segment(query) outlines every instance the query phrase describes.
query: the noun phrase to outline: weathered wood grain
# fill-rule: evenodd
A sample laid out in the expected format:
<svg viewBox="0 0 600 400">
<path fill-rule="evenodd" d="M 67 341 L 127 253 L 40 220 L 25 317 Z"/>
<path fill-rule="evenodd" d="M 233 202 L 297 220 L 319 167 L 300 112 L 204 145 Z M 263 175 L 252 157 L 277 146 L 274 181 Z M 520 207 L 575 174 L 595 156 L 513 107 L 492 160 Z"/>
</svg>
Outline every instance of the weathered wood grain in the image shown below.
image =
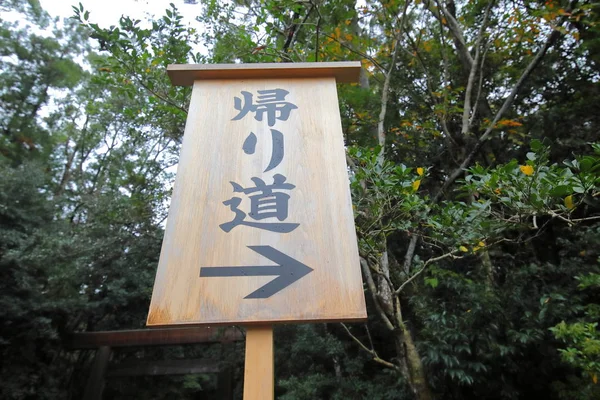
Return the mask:
<svg viewBox="0 0 600 400">
<path fill-rule="evenodd" d="M 178 170 L 147 323 L 152 326 L 208 323 L 212 324 L 311 321 L 341 321 L 366 319 L 366 313 L 339 111 L 335 77 L 322 78 L 274 79 L 235 79 L 195 81 Z M 258 177 L 271 185 L 275 174 L 284 175 L 295 188 L 289 191 L 289 215 L 285 222 L 300 223 L 299 227 L 290 233 L 282 234 L 240 225 L 226 233 L 218 225 L 234 220 L 234 213 L 223 202 L 234 197 L 242 198 L 240 209 L 249 212 L 248 195 L 233 192 L 232 181 L 245 188 L 254 186 L 251 177 Z M 271 246 L 314 270 L 288 287 L 266 299 L 243 299 L 249 294 L 273 280 L 274 276 L 211 278 L 199 278 L 200 267 L 275 265 L 246 246 Z M 241 91 L 254 92 L 277 88 L 289 91 L 286 100 L 297 106 L 287 121 L 277 121 L 270 129 L 265 120 L 257 121 L 251 112 L 240 120 L 232 120 L 238 113 L 234 106 L 234 97 L 241 97 Z M 271 128 L 283 132 L 285 155 L 280 165 L 271 171 L 263 172 L 269 164 L 272 150 Z M 252 131 L 257 137 L 255 154 L 245 154 L 241 146 Z"/>
</svg>

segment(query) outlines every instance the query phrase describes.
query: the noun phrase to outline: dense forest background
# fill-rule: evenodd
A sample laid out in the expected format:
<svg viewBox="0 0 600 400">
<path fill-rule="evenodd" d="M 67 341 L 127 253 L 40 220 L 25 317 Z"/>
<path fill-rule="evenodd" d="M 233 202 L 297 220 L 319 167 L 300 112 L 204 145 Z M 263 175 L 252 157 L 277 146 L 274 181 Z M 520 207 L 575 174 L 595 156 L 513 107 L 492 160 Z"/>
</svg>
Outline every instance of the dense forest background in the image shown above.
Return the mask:
<svg viewBox="0 0 600 400">
<path fill-rule="evenodd" d="M 196 3 L 197 27 L 183 25 L 176 0 L 160 19 L 140 21 L 124 16 L 116 27 L 91 24 L 89 12 L 76 4 L 73 19 L 54 22 L 35 0 L 1 0 L 0 11 L 20 14 L 20 22 L 2 18 L 0 33 L 0 393 L 2 399 L 80 399 L 92 355 L 90 351 L 68 352 L 61 343 L 69 332 L 144 328 L 191 89 L 171 86 L 164 69 L 172 63 L 294 62 L 360 60 L 364 68 L 360 84 L 338 86 L 360 252 L 369 316 L 365 324 L 282 325 L 276 328 L 276 396 L 280 399 L 600 399 L 600 335 L 597 325 L 600 307 L 600 4 L 590 0 L 397 0 L 375 1 L 335 0 L 204 0 Z M 200 399 L 211 377 L 191 376 L 108 380 L 105 398 Z M 135 349 L 114 357 L 165 358 L 216 356 L 232 365 L 239 399 L 244 375 L 242 344 Z M 198 54 L 199 44 L 210 50 Z"/>
</svg>

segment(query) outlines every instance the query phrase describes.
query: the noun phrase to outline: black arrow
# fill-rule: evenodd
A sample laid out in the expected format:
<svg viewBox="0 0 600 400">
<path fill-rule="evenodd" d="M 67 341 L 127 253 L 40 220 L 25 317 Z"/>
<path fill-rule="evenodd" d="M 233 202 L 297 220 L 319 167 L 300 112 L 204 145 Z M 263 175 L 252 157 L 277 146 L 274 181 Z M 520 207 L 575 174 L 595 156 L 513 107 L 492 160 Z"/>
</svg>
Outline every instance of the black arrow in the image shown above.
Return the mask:
<svg viewBox="0 0 600 400">
<path fill-rule="evenodd" d="M 250 276 L 270 276 L 279 275 L 275 279 L 245 297 L 245 299 L 256 299 L 267 298 L 278 292 L 313 271 L 313 269 L 277 250 L 270 246 L 246 246 L 254 251 L 278 264 L 273 266 L 231 266 L 209 267 L 201 267 L 200 272 L 200 277 L 227 277 Z"/>
</svg>

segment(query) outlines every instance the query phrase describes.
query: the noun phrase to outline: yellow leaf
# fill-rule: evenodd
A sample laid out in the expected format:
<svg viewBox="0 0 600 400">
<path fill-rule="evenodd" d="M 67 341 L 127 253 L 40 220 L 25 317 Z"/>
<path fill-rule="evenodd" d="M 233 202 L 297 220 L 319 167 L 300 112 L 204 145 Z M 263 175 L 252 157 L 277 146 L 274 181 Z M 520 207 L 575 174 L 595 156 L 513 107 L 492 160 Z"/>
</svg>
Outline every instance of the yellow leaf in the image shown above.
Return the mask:
<svg viewBox="0 0 600 400">
<path fill-rule="evenodd" d="M 478 246 L 483 248 L 484 246 L 485 248 L 485 243 L 482 241 L 481 240 L 478 244 Z"/>
<path fill-rule="evenodd" d="M 418 190 L 421 182 L 421 180 L 417 180 L 413 182 L 412 185 L 413 190 L 416 191 Z"/>
<path fill-rule="evenodd" d="M 533 175 L 534 171 L 534 169 L 532 166 L 528 165 L 521 165 L 520 168 L 521 172 L 526 175 L 529 176 Z"/>
<path fill-rule="evenodd" d="M 523 125 L 523 124 L 517 121 L 508 119 L 503 119 L 499 121 L 498 120 L 497 126 L 502 127 L 508 126 L 509 127 L 519 127 Z"/>
<path fill-rule="evenodd" d="M 418 168 L 417 169 L 417 174 L 420 176 L 422 176 L 424 172 L 424 169 L 420 167 Z"/>
<path fill-rule="evenodd" d="M 464 246 L 460 246 L 459 249 L 460 251 L 464 252 L 468 252 L 468 248 Z"/>
<path fill-rule="evenodd" d="M 475 246 L 474 248 L 473 246 L 473 251 L 474 253 L 478 251 L 481 247 L 477 246 Z"/>
<path fill-rule="evenodd" d="M 573 201 L 573 199 L 572 195 L 570 195 L 565 197 L 564 202 L 565 206 L 570 210 L 574 209 L 575 207 Z"/>
<path fill-rule="evenodd" d="M 424 43 L 423 41 L 423 46 L 426 52 L 431 52 L 432 48 L 432 45 L 430 41 L 425 41 Z"/>
<path fill-rule="evenodd" d="M 597 375 L 595 374 L 592 375 L 592 380 L 594 384 L 597 384 L 598 380 Z"/>
</svg>

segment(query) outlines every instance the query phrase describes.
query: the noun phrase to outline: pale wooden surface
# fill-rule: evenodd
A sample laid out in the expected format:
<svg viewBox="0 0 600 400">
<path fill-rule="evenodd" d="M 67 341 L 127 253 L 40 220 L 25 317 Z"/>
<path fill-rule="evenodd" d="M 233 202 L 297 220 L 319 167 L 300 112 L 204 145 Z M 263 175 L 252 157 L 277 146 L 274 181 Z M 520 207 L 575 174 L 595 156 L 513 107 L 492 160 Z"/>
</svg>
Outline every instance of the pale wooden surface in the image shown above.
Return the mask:
<svg viewBox="0 0 600 400">
<path fill-rule="evenodd" d="M 301 63 L 266 63 L 244 64 L 172 64 L 167 67 L 168 74 L 174 86 L 192 86 L 195 80 L 220 79 L 227 79 L 296 78 L 335 77 L 338 83 L 347 83 L 358 82 L 361 68 L 361 63 L 357 61 L 341 62 Z"/>
<path fill-rule="evenodd" d="M 273 330 L 272 326 L 247 327 L 246 338 L 245 369 L 244 378 L 244 400 L 274 400 L 274 375 Z"/>
<path fill-rule="evenodd" d="M 219 80 L 197 81 L 194 86 L 178 170 L 147 323 L 152 326 L 210 323 L 214 324 L 306 321 L 339 321 L 362 320 L 366 318 L 365 304 L 338 104 L 335 78 L 312 78 L 308 79 L 262 80 Z M 295 231 L 286 234 L 276 233 L 245 226 L 237 226 L 227 233 L 219 228 L 220 224 L 232 221 L 234 213 L 222 203 L 236 195 L 245 199 L 240 208 L 249 213 L 249 202 L 244 194 L 234 193 L 230 181 L 245 187 L 255 186 L 250 177 L 262 177 L 268 185 L 276 173 L 285 175 L 296 188 L 290 191 L 289 216 L 286 221 L 301 224 Z M 315 270 L 268 299 L 243 299 L 249 294 L 276 278 L 272 276 L 253 277 L 199 278 L 200 267 L 270 265 L 275 264 L 249 249 L 248 245 L 269 245 Z M 284 134 L 285 156 L 281 164 L 271 172 L 263 173 L 271 156 L 271 135 L 266 121 L 256 121 L 251 113 L 241 120 L 231 121 L 238 113 L 234 107 L 234 99 L 243 90 L 251 92 L 276 88 L 289 90 L 286 100 L 298 105 L 287 121 L 278 121 L 273 128 Z M 242 149 L 242 144 L 250 132 L 254 132 L 258 140 L 255 155 L 246 155 Z"/>
</svg>

